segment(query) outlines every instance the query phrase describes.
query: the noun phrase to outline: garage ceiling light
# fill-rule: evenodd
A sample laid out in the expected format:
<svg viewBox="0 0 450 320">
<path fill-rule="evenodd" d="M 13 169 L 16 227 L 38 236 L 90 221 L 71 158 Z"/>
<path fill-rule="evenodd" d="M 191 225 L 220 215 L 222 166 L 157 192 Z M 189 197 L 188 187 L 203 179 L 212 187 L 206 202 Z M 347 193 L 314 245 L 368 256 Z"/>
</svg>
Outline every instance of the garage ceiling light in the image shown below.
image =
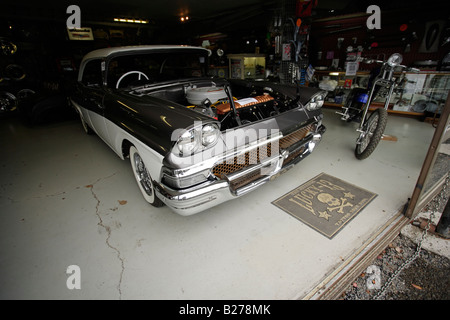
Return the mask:
<svg viewBox="0 0 450 320">
<path fill-rule="evenodd" d="M 150 21 L 146 20 L 135 19 L 121 18 L 114 18 L 114 21 L 116 22 L 131 23 L 135 23 L 146 24 Z"/>
</svg>

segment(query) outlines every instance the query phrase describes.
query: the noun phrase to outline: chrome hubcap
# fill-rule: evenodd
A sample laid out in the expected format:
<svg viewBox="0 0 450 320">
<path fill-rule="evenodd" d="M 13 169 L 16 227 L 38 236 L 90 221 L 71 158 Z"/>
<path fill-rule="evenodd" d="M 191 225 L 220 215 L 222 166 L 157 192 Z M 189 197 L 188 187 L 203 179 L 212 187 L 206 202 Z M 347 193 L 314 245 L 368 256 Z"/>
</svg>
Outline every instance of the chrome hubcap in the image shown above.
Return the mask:
<svg viewBox="0 0 450 320">
<path fill-rule="evenodd" d="M 135 171 L 137 179 L 138 179 L 141 185 L 145 191 L 149 196 L 152 196 L 153 192 L 153 190 L 150 175 L 149 175 L 145 166 L 139 154 L 135 153 L 134 156 Z"/>
</svg>

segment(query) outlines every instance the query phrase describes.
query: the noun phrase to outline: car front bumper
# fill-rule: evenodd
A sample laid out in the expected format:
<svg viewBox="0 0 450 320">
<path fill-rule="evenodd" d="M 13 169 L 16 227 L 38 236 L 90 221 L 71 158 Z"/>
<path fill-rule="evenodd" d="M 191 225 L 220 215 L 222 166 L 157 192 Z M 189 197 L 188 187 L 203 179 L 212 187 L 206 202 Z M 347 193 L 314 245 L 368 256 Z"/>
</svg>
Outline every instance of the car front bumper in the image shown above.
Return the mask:
<svg viewBox="0 0 450 320">
<path fill-rule="evenodd" d="M 273 157 L 269 157 L 257 164 L 249 166 L 237 172 L 225 176 L 221 179 L 206 182 L 200 185 L 186 189 L 176 190 L 158 182 L 154 182 L 156 195 L 170 208 L 175 212 L 181 215 L 186 216 L 200 212 L 245 194 L 256 189 L 266 183 L 276 178 L 291 168 L 300 161 L 310 154 L 321 140 L 322 136 L 326 129 L 323 125 L 319 125 L 316 131 Z"/>
</svg>

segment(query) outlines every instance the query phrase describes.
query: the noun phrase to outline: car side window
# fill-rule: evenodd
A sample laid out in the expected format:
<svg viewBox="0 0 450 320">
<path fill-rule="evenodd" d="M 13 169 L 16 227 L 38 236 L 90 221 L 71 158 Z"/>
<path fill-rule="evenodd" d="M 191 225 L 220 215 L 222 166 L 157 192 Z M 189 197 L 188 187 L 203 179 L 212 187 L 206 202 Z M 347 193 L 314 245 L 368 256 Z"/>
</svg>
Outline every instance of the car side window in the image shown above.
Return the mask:
<svg viewBox="0 0 450 320">
<path fill-rule="evenodd" d="M 84 68 L 83 75 L 81 81 L 84 84 L 88 86 L 101 86 L 102 84 L 102 79 L 101 62 L 103 62 L 99 59 L 95 59 L 97 60 L 92 60 L 87 62 Z"/>
</svg>

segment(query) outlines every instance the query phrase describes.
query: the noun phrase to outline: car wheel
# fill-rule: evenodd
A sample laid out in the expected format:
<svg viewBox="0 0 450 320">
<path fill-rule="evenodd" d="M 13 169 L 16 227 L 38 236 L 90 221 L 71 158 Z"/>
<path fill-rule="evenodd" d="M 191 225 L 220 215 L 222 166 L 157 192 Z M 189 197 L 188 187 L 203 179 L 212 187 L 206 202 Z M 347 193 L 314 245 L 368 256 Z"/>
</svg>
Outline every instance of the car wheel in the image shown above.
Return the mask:
<svg viewBox="0 0 450 320">
<path fill-rule="evenodd" d="M 142 194 L 147 202 L 156 207 L 159 207 L 163 205 L 163 202 L 156 196 L 152 179 L 146 168 L 144 163 L 140 155 L 135 147 L 131 145 L 129 153 L 130 160 L 134 176 L 140 189 Z"/>
<path fill-rule="evenodd" d="M 94 132 L 88 125 L 83 118 L 81 114 L 80 115 L 80 119 L 83 129 L 85 132 L 85 133 L 90 135 L 94 133 Z"/>
</svg>

